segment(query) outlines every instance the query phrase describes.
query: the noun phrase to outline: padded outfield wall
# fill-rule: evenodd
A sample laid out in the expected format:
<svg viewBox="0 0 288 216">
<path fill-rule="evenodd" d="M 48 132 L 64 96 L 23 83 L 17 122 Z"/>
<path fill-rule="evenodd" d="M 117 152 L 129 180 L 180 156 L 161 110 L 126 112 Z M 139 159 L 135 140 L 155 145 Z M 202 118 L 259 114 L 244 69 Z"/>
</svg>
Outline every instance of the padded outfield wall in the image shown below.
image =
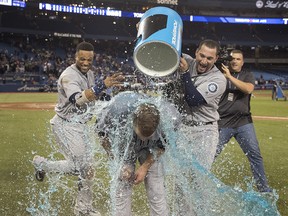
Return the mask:
<svg viewBox="0 0 288 216">
<path fill-rule="evenodd" d="M 43 84 L 17 84 L 11 83 L 13 84 L 0 84 L 0 93 L 3 92 L 56 92 L 57 90 L 56 86 L 54 86 L 51 88 L 50 86 Z"/>
</svg>

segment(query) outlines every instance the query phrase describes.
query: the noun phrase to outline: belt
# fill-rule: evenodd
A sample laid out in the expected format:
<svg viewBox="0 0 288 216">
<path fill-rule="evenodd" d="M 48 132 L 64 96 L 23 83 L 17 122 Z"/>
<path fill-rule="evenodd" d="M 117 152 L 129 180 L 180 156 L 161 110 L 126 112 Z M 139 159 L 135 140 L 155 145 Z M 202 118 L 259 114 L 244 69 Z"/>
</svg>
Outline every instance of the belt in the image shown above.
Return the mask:
<svg viewBox="0 0 288 216">
<path fill-rule="evenodd" d="M 213 125 L 214 122 L 199 122 L 193 121 L 189 120 L 191 121 L 183 120 L 183 123 L 188 126 L 198 126 L 209 125 Z"/>
<path fill-rule="evenodd" d="M 62 117 L 57 114 L 57 116 L 61 119 L 66 122 L 74 123 L 85 124 L 84 122 L 74 121 L 69 120 Z"/>
</svg>

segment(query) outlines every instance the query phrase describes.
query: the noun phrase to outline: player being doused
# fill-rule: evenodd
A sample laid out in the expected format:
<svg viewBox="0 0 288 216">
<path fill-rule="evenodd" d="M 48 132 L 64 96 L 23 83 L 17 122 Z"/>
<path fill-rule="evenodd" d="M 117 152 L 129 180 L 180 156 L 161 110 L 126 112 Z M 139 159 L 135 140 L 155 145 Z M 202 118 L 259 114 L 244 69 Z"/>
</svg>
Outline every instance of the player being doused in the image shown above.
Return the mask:
<svg viewBox="0 0 288 216">
<path fill-rule="evenodd" d="M 112 175 L 111 195 L 112 201 L 112 211 L 113 215 L 121 216 L 131 215 L 131 206 L 132 186 L 140 183 L 144 181 L 150 209 L 150 215 L 162 215 L 164 216 L 169 214 L 169 209 L 167 205 L 164 183 L 164 174 L 161 156 L 165 151 L 166 141 L 163 128 L 162 119 L 163 115 L 175 122 L 174 126 L 176 125 L 180 115 L 175 107 L 171 104 L 165 101 L 160 101 L 156 98 L 150 97 L 142 94 L 129 92 L 123 92 L 114 97 L 98 119 L 97 129 L 101 137 L 102 144 L 111 159 L 111 166 L 110 171 Z M 141 165 L 135 170 L 137 159 Z"/>
</svg>

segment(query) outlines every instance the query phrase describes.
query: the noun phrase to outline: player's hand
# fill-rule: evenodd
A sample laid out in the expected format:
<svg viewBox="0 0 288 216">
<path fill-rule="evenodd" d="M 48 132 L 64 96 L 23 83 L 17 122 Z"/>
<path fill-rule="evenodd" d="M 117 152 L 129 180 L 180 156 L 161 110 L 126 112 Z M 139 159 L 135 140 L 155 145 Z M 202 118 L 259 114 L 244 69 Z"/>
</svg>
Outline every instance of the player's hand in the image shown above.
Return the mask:
<svg viewBox="0 0 288 216">
<path fill-rule="evenodd" d="M 134 170 L 133 166 L 129 165 L 130 164 L 125 164 L 122 168 L 120 172 L 120 177 L 118 177 L 122 180 L 127 181 L 133 181 L 134 174 Z"/>
<path fill-rule="evenodd" d="M 182 57 L 181 56 L 179 66 L 179 70 L 178 70 L 180 74 L 182 74 L 188 72 L 189 66 L 189 65 L 186 60 Z"/>
<path fill-rule="evenodd" d="M 135 175 L 134 184 L 136 185 L 144 181 L 145 178 L 147 174 L 148 170 L 146 166 L 141 166 L 136 170 Z"/>
<path fill-rule="evenodd" d="M 113 86 L 120 87 L 122 84 L 123 86 L 124 79 L 125 81 L 125 75 L 124 77 L 122 73 L 116 73 L 111 76 L 106 77 L 106 79 L 104 81 L 105 86 L 108 88 Z"/>
</svg>

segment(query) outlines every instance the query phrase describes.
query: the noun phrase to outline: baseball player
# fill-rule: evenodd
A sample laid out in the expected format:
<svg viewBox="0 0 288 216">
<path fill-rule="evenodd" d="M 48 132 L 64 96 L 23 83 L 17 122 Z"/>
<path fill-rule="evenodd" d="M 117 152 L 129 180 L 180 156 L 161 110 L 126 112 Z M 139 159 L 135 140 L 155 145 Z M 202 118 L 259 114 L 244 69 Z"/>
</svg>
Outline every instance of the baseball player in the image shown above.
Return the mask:
<svg viewBox="0 0 288 216">
<path fill-rule="evenodd" d="M 55 161 L 51 161 L 45 158 L 36 155 L 33 160 L 33 164 L 36 170 L 36 180 L 43 181 L 46 172 L 55 172 L 78 175 L 79 177 L 78 187 L 79 189 L 74 210 L 75 215 L 100 215 L 92 206 L 92 186 L 94 174 L 93 165 L 93 160 L 92 141 L 89 135 L 89 127 L 85 124 L 93 117 L 89 112 L 89 107 L 94 106 L 95 100 L 99 99 L 103 90 L 109 87 L 120 85 L 120 82 L 124 80 L 123 76 L 119 74 L 115 74 L 103 80 L 95 80 L 94 75 L 91 69 L 94 57 L 94 49 L 93 45 L 87 42 L 81 42 L 76 46 L 75 63 L 68 67 L 63 72 L 59 78 L 58 83 L 58 102 L 55 108 L 56 115 L 50 121 L 51 125 L 61 152 L 66 160 Z"/>
<path fill-rule="evenodd" d="M 102 144 L 113 162 L 114 170 L 113 175 L 117 174 L 111 178 L 115 180 L 111 187 L 115 188 L 112 195 L 112 205 L 112 211 L 115 216 L 131 216 L 131 206 L 132 186 L 140 183 L 144 181 L 150 207 L 150 215 L 153 216 L 159 215 L 164 216 L 168 216 L 168 209 L 165 192 L 163 167 L 160 156 L 165 152 L 166 141 L 162 126 L 162 120 L 164 114 L 172 123 L 173 130 L 177 126 L 177 121 L 181 118 L 175 106 L 163 100 L 159 101 L 155 98 L 146 96 L 142 94 L 130 92 L 123 92 L 114 97 L 102 113 L 97 120 L 98 122 L 97 129 L 103 140 Z M 138 158 L 140 164 L 139 168 L 135 171 L 135 165 Z"/>
<path fill-rule="evenodd" d="M 191 161 L 195 160 L 203 167 L 210 171 L 213 162 L 219 137 L 217 120 L 219 120 L 219 115 L 217 111 L 219 101 L 226 87 L 226 79 L 219 69 L 214 64 L 218 58 L 218 53 L 220 48 L 218 43 L 212 40 L 203 40 L 200 43 L 195 53 L 195 59 L 185 53 L 181 58 L 179 68 L 180 80 L 177 84 L 166 87 L 164 94 L 165 95 L 172 100 L 176 101 L 177 105 L 184 116 L 180 130 L 189 142 L 183 142 L 180 139 L 178 145 L 179 151 L 183 152 L 182 156 Z M 183 206 L 182 211 L 179 215 L 194 215 L 191 204 L 188 203 L 186 207 Z"/>
</svg>

